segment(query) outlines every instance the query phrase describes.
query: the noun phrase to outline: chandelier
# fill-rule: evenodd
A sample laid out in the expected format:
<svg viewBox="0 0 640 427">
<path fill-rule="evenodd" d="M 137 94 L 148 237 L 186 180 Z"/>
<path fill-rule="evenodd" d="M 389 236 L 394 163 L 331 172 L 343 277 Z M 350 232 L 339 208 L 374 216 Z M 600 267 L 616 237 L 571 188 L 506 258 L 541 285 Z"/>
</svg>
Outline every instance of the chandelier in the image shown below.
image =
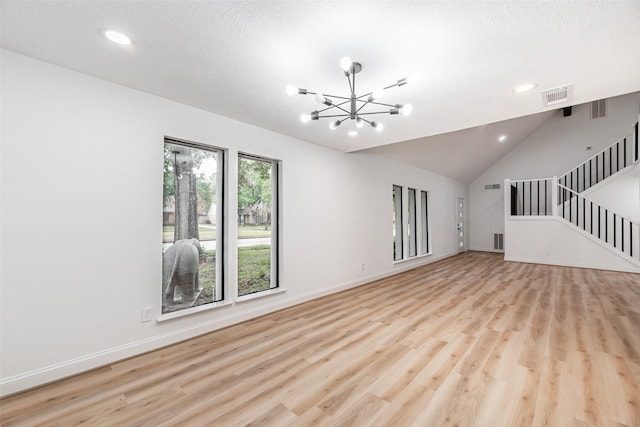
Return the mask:
<svg viewBox="0 0 640 427">
<path fill-rule="evenodd" d="M 322 109 L 313 111 L 308 114 L 302 114 L 300 118 L 303 123 L 324 118 L 336 118 L 329 125 L 331 129 L 335 129 L 348 119 L 354 120 L 357 128 L 362 128 L 366 122 L 378 131 L 383 130 L 383 123 L 367 119 L 363 116 L 383 114 L 398 115 L 396 114 L 409 115 L 412 109 L 411 103 L 404 105 L 383 103 L 378 101 L 383 95 L 385 91 L 391 88 L 417 82 L 420 77 L 418 73 L 399 80 L 395 83 L 385 87 L 378 87 L 367 93 L 360 95 L 356 95 L 356 76 L 363 68 L 361 64 L 346 57 L 341 60 L 340 65 L 348 81 L 350 96 L 342 96 L 312 92 L 308 90 L 290 85 L 286 88 L 287 94 L 314 95 L 317 102 L 327 107 Z M 379 111 L 364 111 L 367 106 L 377 106 Z M 352 131 L 348 134 L 355 136 L 358 132 Z"/>
</svg>

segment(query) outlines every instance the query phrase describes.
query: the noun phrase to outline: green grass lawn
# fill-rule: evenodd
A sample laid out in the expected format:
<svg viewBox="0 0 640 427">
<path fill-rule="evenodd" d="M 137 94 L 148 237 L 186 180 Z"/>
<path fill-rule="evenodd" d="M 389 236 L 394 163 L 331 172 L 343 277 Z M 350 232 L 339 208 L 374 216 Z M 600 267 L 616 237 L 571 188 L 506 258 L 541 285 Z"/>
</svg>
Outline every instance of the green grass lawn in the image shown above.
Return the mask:
<svg viewBox="0 0 640 427">
<path fill-rule="evenodd" d="M 266 231 L 264 225 L 243 225 L 238 227 L 238 238 L 242 239 L 245 238 L 262 238 L 271 236 L 271 230 L 270 226 Z M 200 240 L 215 241 L 216 239 L 216 225 L 212 224 L 199 224 L 199 234 Z M 169 243 L 173 242 L 175 225 L 163 225 L 163 243 Z"/>
<path fill-rule="evenodd" d="M 212 224 L 199 224 L 198 227 L 199 236 L 199 240 L 216 240 L 216 226 Z M 174 241 L 174 235 L 175 225 L 163 225 L 163 243 L 170 243 Z"/>
<path fill-rule="evenodd" d="M 266 231 L 264 225 L 242 225 L 238 227 L 238 238 L 256 238 L 271 237 L 271 229 L 270 225 Z"/>
<path fill-rule="evenodd" d="M 270 288 L 270 258 L 271 250 L 269 245 L 255 245 L 257 246 L 244 247 L 238 248 L 238 295 L 244 295 L 268 289 Z M 195 305 L 200 305 L 209 303 L 215 300 L 215 280 L 216 275 L 215 262 L 215 250 L 205 250 L 205 257 L 208 258 L 214 257 L 214 260 L 208 261 L 200 264 L 199 275 L 199 283 L 202 291 Z"/>
<path fill-rule="evenodd" d="M 238 295 L 240 296 L 259 291 L 265 290 L 270 288 L 271 259 L 270 260 L 271 250 L 270 245 L 258 245 L 238 248 Z"/>
</svg>

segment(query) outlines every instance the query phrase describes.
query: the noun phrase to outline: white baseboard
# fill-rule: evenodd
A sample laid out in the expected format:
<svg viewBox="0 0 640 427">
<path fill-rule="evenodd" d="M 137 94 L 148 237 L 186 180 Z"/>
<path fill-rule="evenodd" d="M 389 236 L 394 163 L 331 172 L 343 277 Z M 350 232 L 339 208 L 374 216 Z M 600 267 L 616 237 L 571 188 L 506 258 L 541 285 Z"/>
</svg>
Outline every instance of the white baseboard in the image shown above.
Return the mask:
<svg viewBox="0 0 640 427">
<path fill-rule="evenodd" d="M 280 294 L 277 300 L 273 297 L 273 302 L 264 304 L 259 307 L 236 312 L 172 332 L 159 335 L 102 351 L 5 378 L 0 379 L 0 398 L 33 388 L 100 367 L 205 334 L 226 327 L 315 299 L 356 287 L 437 261 L 457 254 L 457 251 L 437 256 L 427 256 L 418 258 L 394 267 L 387 271 L 301 295 L 287 298 L 285 293 Z M 215 309 L 223 311 L 235 305 L 229 305 Z M 270 297 L 266 297 L 264 301 L 269 301 Z"/>
<path fill-rule="evenodd" d="M 516 257 L 505 256 L 505 261 L 539 264 L 559 266 L 582 268 L 603 270 L 612 271 L 618 271 L 632 273 L 640 273 L 640 269 L 631 267 L 627 268 L 623 267 L 617 268 L 614 270 L 609 266 L 605 266 L 597 265 L 590 263 L 582 263 L 578 262 L 566 263 L 555 262 L 552 260 Z"/>
<path fill-rule="evenodd" d="M 469 249 L 472 251 L 486 252 L 499 253 L 504 253 L 504 250 L 498 250 L 491 248 L 483 248 L 473 247 Z"/>
</svg>

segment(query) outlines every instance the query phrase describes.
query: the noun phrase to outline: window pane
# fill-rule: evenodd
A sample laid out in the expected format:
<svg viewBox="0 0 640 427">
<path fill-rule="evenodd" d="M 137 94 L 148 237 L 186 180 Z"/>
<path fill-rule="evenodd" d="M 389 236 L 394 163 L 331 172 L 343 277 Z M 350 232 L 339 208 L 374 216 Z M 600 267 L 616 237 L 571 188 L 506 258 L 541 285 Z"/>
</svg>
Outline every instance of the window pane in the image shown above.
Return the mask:
<svg viewBox="0 0 640 427">
<path fill-rule="evenodd" d="M 402 215 L 402 187 L 394 185 L 393 190 L 392 204 L 393 208 L 393 237 L 394 259 L 395 261 L 403 259 L 403 246 Z"/>
<path fill-rule="evenodd" d="M 421 191 L 421 249 L 421 254 L 426 254 L 430 252 L 429 237 L 429 225 L 428 202 L 428 192 L 424 191 Z"/>
<path fill-rule="evenodd" d="M 222 231 L 218 224 L 222 224 L 222 216 L 221 183 L 223 154 L 221 150 L 198 148 L 166 139 L 164 147 L 163 209 L 163 229 L 162 314 L 223 300 L 221 277 L 222 260 L 220 255 L 222 246 Z"/>
<path fill-rule="evenodd" d="M 277 229 L 278 221 L 277 203 L 278 189 L 278 162 L 239 154 L 238 163 L 238 295 L 241 296 L 278 287 Z"/>
<path fill-rule="evenodd" d="M 417 243 L 416 220 L 416 189 L 408 189 L 408 223 L 407 232 L 409 244 L 409 257 L 413 257 L 417 255 Z"/>
</svg>

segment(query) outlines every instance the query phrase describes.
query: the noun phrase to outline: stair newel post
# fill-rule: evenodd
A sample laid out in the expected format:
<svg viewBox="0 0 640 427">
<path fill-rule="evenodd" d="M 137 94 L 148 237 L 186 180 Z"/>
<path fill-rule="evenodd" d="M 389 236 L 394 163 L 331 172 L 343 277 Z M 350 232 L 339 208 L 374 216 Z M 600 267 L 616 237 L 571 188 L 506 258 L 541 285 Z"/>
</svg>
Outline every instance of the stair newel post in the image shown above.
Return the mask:
<svg viewBox="0 0 640 427">
<path fill-rule="evenodd" d="M 513 211 L 511 196 L 511 179 L 505 179 L 503 188 L 504 196 L 504 203 L 505 217 L 507 221 L 511 215 Z"/>
<path fill-rule="evenodd" d="M 558 178 L 557 176 L 553 176 L 552 180 L 551 191 L 551 200 L 553 201 L 552 206 L 552 216 L 558 216 Z"/>
</svg>

